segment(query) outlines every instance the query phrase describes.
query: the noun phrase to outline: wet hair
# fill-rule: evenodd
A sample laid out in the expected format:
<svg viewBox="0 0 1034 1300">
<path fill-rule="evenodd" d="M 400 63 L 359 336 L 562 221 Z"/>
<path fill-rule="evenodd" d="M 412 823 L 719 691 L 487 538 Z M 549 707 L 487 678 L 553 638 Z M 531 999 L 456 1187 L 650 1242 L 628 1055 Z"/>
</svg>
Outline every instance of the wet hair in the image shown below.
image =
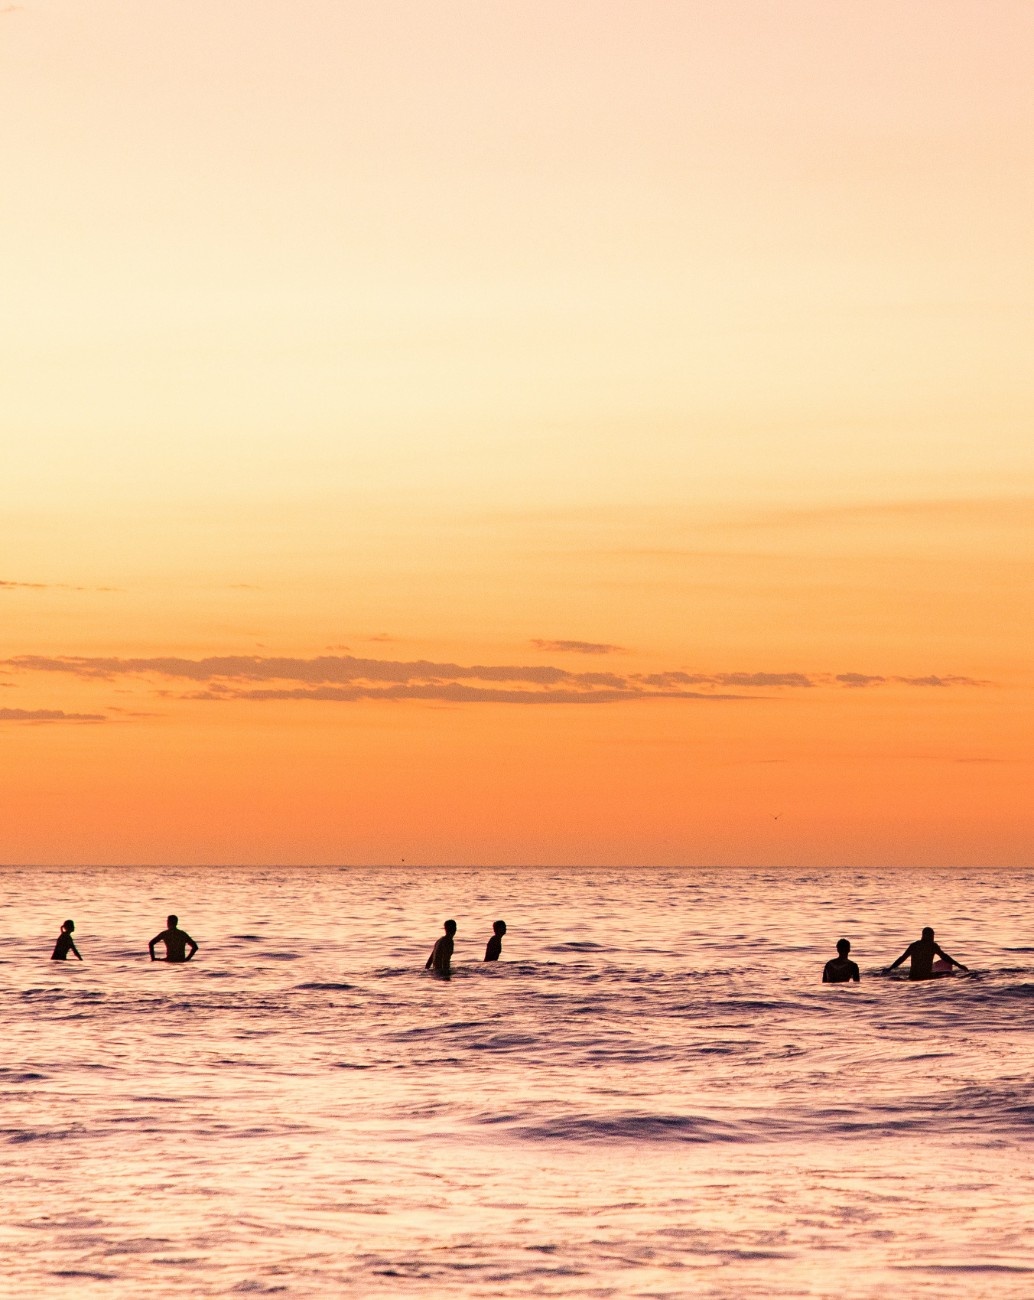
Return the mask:
<svg viewBox="0 0 1034 1300">
<path fill-rule="evenodd" d="M 167 918 L 167 922 L 168 926 L 173 927 L 178 926 L 179 917 L 171 913 Z"/>
<path fill-rule="evenodd" d="M 851 945 L 849 941 L 845 938 L 841 938 L 836 944 L 837 953 L 845 957 L 850 951 Z"/>
<path fill-rule="evenodd" d="M 506 934 L 506 923 L 502 920 L 497 920 L 493 922 L 493 932 L 498 935 Z"/>
<path fill-rule="evenodd" d="M 456 920 L 450 919 L 444 922 L 444 929 L 447 934 L 452 934 L 456 932 L 457 928 Z"/>
<path fill-rule="evenodd" d="M 932 927 L 927 926 L 922 929 L 922 937 L 932 939 L 934 936 L 934 931 Z"/>
<path fill-rule="evenodd" d="M 64 921 L 61 928 L 69 932 L 74 931 L 75 927 L 74 920 L 69 919 Z"/>
</svg>

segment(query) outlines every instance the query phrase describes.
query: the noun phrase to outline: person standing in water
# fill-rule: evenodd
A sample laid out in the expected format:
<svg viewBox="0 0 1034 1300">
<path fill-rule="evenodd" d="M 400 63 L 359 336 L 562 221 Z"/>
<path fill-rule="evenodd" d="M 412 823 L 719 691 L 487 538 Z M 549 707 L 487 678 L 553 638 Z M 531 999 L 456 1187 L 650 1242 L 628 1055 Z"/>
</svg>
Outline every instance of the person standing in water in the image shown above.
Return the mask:
<svg viewBox="0 0 1034 1300">
<path fill-rule="evenodd" d="M 846 938 L 841 938 L 836 945 L 838 956 L 827 961 L 823 969 L 822 982 L 827 983 L 860 982 L 860 974 L 858 965 L 853 961 L 849 959 L 851 944 Z"/>
<path fill-rule="evenodd" d="M 170 914 L 167 919 L 167 928 L 150 941 L 148 946 L 152 962 L 159 959 L 155 955 L 155 945 L 160 942 L 164 942 L 166 949 L 166 962 L 181 963 L 191 960 L 198 949 L 198 944 L 184 931 L 178 928 L 178 917 Z"/>
<path fill-rule="evenodd" d="M 432 969 L 435 974 L 448 979 L 451 975 L 451 960 L 454 949 L 454 938 L 457 928 L 456 920 L 450 919 L 444 922 L 444 934 L 437 940 L 425 965 L 425 969 Z"/>
<path fill-rule="evenodd" d="M 507 931 L 506 923 L 502 920 L 495 920 L 493 924 L 493 934 L 488 941 L 484 958 L 485 962 L 499 961 L 501 955 L 502 939 Z"/>
<path fill-rule="evenodd" d="M 72 937 L 75 926 L 74 921 L 69 919 L 63 922 L 50 960 L 67 960 L 69 952 L 73 953 L 78 960 L 82 961 L 81 955 L 76 947 Z"/>
<path fill-rule="evenodd" d="M 901 965 L 906 959 L 910 960 L 909 980 L 921 980 L 934 978 L 934 958 L 938 956 L 947 967 L 941 967 L 942 971 L 954 966 L 961 970 L 970 969 L 945 953 L 935 941 L 933 928 L 928 926 L 923 928 L 921 938 L 909 945 L 903 954 L 889 967 L 885 973 L 892 971 Z"/>
</svg>

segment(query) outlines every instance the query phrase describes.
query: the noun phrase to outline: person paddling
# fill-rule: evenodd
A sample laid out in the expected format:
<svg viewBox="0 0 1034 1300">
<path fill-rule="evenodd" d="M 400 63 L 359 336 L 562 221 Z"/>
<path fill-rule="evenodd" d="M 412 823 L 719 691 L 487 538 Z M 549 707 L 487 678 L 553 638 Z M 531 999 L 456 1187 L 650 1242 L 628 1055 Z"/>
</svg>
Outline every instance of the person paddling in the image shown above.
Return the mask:
<svg viewBox="0 0 1034 1300">
<path fill-rule="evenodd" d="M 167 928 L 148 943 L 151 961 L 159 960 L 155 955 L 156 943 L 163 942 L 166 948 L 166 962 L 181 963 L 192 959 L 198 949 L 198 944 L 184 931 L 178 928 L 178 917 L 170 914 L 167 919 Z"/>
<path fill-rule="evenodd" d="M 72 933 L 75 928 L 74 921 L 70 919 L 63 922 L 50 960 L 67 960 L 69 952 L 73 953 L 79 961 L 83 960 L 72 938 Z"/>
<path fill-rule="evenodd" d="M 923 928 L 921 938 L 908 946 L 903 954 L 886 969 L 885 974 L 899 967 L 906 959 L 910 960 L 909 980 L 922 980 L 934 978 L 934 957 L 940 958 L 938 973 L 942 973 L 954 966 L 963 971 L 970 969 L 943 951 L 935 941 L 933 928 L 928 926 Z"/>
</svg>

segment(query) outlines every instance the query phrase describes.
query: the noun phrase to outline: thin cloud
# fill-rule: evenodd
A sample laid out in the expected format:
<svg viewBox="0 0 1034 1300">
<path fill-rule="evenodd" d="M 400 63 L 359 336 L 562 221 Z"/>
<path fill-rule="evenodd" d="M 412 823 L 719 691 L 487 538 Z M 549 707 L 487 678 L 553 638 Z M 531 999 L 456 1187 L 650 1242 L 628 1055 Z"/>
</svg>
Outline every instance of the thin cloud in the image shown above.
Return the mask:
<svg viewBox="0 0 1034 1300">
<path fill-rule="evenodd" d="M 740 672 L 709 674 L 693 674 L 678 671 L 646 675 L 640 679 L 645 683 L 659 688 L 692 685 L 707 685 L 740 688 L 770 688 L 777 687 L 810 688 L 819 683 L 820 679 L 798 672 L 773 673 L 769 672 Z"/>
<path fill-rule="evenodd" d="M 60 710 L 39 709 L 29 710 L 14 708 L 0 708 L 0 722 L 31 723 L 58 723 L 62 722 L 83 723 L 95 723 L 107 721 L 104 714 L 70 713 Z"/>
<path fill-rule="evenodd" d="M 23 655 L 2 662 L 7 671 L 59 673 L 83 679 L 112 682 L 125 677 L 159 678 L 162 683 L 190 682 L 207 688 L 187 696 L 196 699 L 299 699 L 337 701 L 368 699 L 393 700 L 436 700 L 451 703 L 603 703 L 652 698 L 683 699 L 728 699 L 749 697 L 686 689 L 694 681 L 685 674 L 673 674 L 656 679 L 608 672 L 571 672 L 549 665 L 469 665 L 423 660 L 405 661 L 370 659 L 347 655 L 323 655 L 311 658 L 248 655 L 216 656 L 194 659 L 166 656 L 146 658 Z M 714 686 L 712 679 L 702 679 L 702 685 Z M 167 685 L 159 693 L 170 694 Z"/>
<path fill-rule="evenodd" d="M 624 647 L 607 643 L 599 643 L 577 640 L 552 640 L 535 638 L 530 642 L 538 649 L 546 652 L 563 653 L 574 653 L 586 655 L 603 655 L 622 652 Z"/>
<path fill-rule="evenodd" d="M 797 688 L 809 688 L 816 684 L 811 677 L 799 672 L 775 673 L 762 672 L 748 673 L 739 672 L 719 674 L 715 679 L 716 684 L 725 686 L 746 687 L 760 687 L 764 688 L 782 686 Z"/>
<path fill-rule="evenodd" d="M 255 654 L 211 656 L 195 659 L 176 656 L 114 657 L 21 655 L 0 662 L 0 673 L 48 673 L 113 684 L 134 678 L 146 680 L 161 697 L 211 700 L 434 701 L 449 703 L 605 704 L 646 699 L 717 700 L 776 698 L 769 693 L 824 687 L 855 689 L 890 684 L 940 688 L 989 685 L 973 678 L 959 676 L 887 677 L 858 673 L 810 674 L 798 671 L 620 673 L 604 671 L 571 671 L 552 665 L 464 665 L 445 661 L 377 659 L 344 654 L 325 654 L 309 658 Z M 182 689 L 188 684 L 196 689 L 185 695 Z"/>
<path fill-rule="evenodd" d="M 989 681 L 956 675 L 940 676 L 932 675 L 917 677 L 908 677 L 900 676 L 892 678 L 894 682 L 911 686 L 944 688 L 949 687 L 976 687 L 993 685 Z"/>
<path fill-rule="evenodd" d="M 479 703 L 515 704 L 604 704 L 651 699 L 665 699 L 710 701 L 747 700 L 746 696 L 698 692 L 637 690 L 633 688 L 584 690 L 530 689 L 506 689 L 470 686 L 456 682 L 442 684 L 303 688 L 275 689 L 243 689 L 227 688 L 194 693 L 187 698 L 212 701 L 290 701 L 355 702 L 363 700 L 404 701 L 430 701 L 456 704 Z"/>
<path fill-rule="evenodd" d="M 954 687 L 985 687 L 994 685 L 991 681 L 958 675 L 892 676 L 872 675 L 854 672 L 837 674 L 834 680 L 841 685 L 854 689 L 891 684 L 921 687 L 949 688 Z"/>
<path fill-rule="evenodd" d="M 38 591 L 55 590 L 81 592 L 113 592 L 120 589 L 109 586 L 89 586 L 66 583 L 51 583 L 0 579 L 0 590 L 19 590 Z"/>
<path fill-rule="evenodd" d="M 57 657 L 27 655 L 5 660 L 6 666 L 23 671 L 64 673 L 84 678 L 112 679 L 118 676 L 156 676 L 205 682 L 219 679 L 243 681 L 294 681 L 313 684 L 343 684 L 361 681 L 406 683 L 416 680 L 477 680 L 493 682 L 524 682 L 547 686 L 579 680 L 586 685 L 619 685 L 623 679 L 607 674 L 573 674 L 548 666 L 469 665 L 422 660 L 403 661 L 362 658 L 350 655 L 323 655 L 307 659 L 283 656 L 212 656 L 196 659 L 167 656 L 144 658 L 91 657 L 79 656 Z"/>
</svg>

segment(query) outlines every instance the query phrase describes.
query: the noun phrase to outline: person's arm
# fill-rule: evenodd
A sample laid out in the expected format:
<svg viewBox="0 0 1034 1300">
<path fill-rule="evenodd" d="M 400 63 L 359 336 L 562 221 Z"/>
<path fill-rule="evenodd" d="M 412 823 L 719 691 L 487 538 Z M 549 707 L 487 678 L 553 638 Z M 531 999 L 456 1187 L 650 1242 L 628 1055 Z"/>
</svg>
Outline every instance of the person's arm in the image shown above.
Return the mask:
<svg viewBox="0 0 1034 1300">
<path fill-rule="evenodd" d="M 83 960 L 79 952 L 74 943 L 75 942 L 70 942 L 70 948 L 71 952 L 75 954 L 76 958 L 81 961 Z"/>
<path fill-rule="evenodd" d="M 853 982 L 860 983 L 860 971 L 857 963 L 852 963 L 851 968 L 851 979 Z"/>
<path fill-rule="evenodd" d="M 961 970 L 968 970 L 969 968 L 958 961 L 942 950 L 939 946 L 935 944 L 935 952 L 945 961 Z"/>
<path fill-rule="evenodd" d="M 430 969 L 434 963 L 440 940 L 435 942 L 430 955 L 425 965 L 425 970 Z"/>
<path fill-rule="evenodd" d="M 830 977 L 829 966 L 828 962 L 823 966 L 822 979 L 822 983 L 829 983 L 833 982 Z"/>
<path fill-rule="evenodd" d="M 886 969 L 886 973 L 892 971 L 899 967 L 906 959 L 910 957 L 912 953 L 913 945 L 910 944 L 903 954 Z"/>
<path fill-rule="evenodd" d="M 187 961 L 191 960 L 198 950 L 198 944 L 188 935 L 186 939 L 189 946 L 189 950 L 185 959 Z"/>
<path fill-rule="evenodd" d="M 162 934 L 154 938 L 149 942 L 148 946 L 150 954 L 150 959 L 153 961 L 158 960 L 155 956 L 155 945 L 162 939 Z"/>
</svg>

